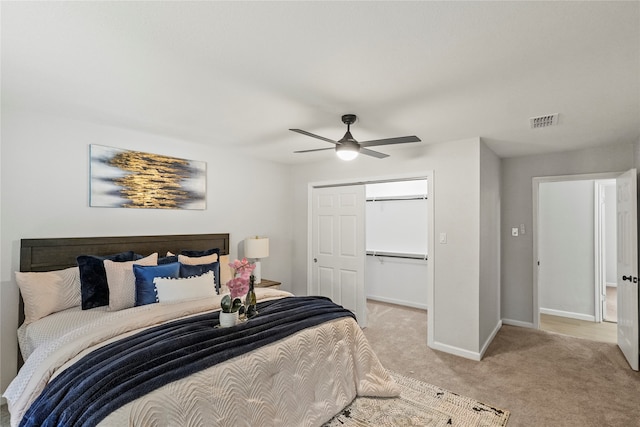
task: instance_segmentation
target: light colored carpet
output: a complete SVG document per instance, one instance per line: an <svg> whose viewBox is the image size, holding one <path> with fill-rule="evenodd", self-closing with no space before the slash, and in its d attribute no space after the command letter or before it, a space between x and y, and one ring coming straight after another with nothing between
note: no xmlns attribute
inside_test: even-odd
<svg viewBox="0 0 640 427"><path fill-rule="evenodd" d="M431 349L426 345L427 329L427 313L423 310L404 308L384 303L368 302L368 327L363 330L384 367L395 372L510 411L508 426L619 427L640 426L640 374L631 370L616 344L595 342L532 329L505 325L500 330L480 362L463 358Z"/></svg>
<svg viewBox="0 0 640 427"><path fill-rule="evenodd" d="M390 373L401 388L401 396L396 398L379 398L359 397L339 414L327 423L324 427L362 427L369 426L382 427L405 426L442 427L449 426L471 427L475 426L492 427L504 427L509 417L509 412L486 405L473 399L467 398L426 383L394 373Z"/></svg>

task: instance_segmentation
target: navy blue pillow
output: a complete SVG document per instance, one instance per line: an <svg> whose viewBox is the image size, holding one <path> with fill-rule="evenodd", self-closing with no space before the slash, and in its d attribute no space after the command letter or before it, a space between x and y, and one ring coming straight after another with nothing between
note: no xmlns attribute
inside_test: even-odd
<svg viewBox="0 0 640 427"><path fill-rule="evenodd" d="M178 256L176 255L169 255L171 256L159 257L157 263L158 265L167 264L171 263L178 262Z"/></svg>
<svg viewBox="0 0 640 427"><path fill-rule="evenodd" d="M81 303L83 310L109 305L109 290L103 260L111 260L115 262L120 262L133 261L135 257L134 251L130 251L106 256L82 255L77 257L77 263L79 268L81 285Z"/></svg>
<svg viewBox="0 0 640 427"><path fill-rule="evenodd" d="M220 255L220 249L218 248L211 248L213 249L201 250L202 251L194 250L183 250L182 249L181 254L189 257L201 257L210 255L214 254L218 254L218 258Z"/></svg>
<svg viewBox="0 0 640 427"><path fill-rule="evenodd" d="M156 277L160 277L179 278L180 272L180 264L177 262L155 266L145 266L134 264L133 266L133 270L135 277L135 289L136 293L135 300L135 306L138 306L150 304L158 302L157 291L153 279Z"/></svg>
<svg viewBox="0 0 640 427"><path fill-rule="evenodd" d="M189 265L180 263L180 277L183 278L191 277L195 276L199 276L213 270L215 283L216 291L219 294L220 285L219 280L220 270L220 266L219 262L214 262L209 264L193 265Z"/></svg>

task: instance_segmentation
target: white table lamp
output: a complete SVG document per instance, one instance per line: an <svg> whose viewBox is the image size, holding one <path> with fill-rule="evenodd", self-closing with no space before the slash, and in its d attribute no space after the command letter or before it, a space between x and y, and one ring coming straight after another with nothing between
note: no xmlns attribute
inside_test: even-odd
<svg viewBox="0 0 640 427"><path fill-rule="evenodd" d="M259 284L261 281L261 270L260 259L265 258L269 256L269 238L256 236L246 238L244 242L245 257L255 260L255 269L253 270L254 284Z"/></svg>

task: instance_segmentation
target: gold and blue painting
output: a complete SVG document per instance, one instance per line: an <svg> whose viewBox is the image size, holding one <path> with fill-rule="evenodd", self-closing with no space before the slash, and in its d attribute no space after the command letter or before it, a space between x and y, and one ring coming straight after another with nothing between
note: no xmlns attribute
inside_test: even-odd
<svg viewBox="0 0 640 427"><path fill-rule="evenodd" d="M91 144L90 149L90 207L112 207L162 209L206 209L206 162L196 161L161 155Z"/></svg>

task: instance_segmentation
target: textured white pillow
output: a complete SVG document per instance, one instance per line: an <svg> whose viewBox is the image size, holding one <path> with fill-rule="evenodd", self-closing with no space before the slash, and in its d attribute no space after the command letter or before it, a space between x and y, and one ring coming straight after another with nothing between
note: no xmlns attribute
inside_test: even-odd
<svg viewBox="0 0 640 427"><path fill-rule="evenodd" d="M24 301L25 324L31 323L50 314L81 305L81 293L79 271L78 266L65 269L47 272L15 272L16 280Z"/></svg>
<svg viewBox="0 0 640 427"><path fill-rule="evenodd" d="M133 270L133 264L148 266L153 266L157 265L158 254L154 253L146 257L136 261L116 262L109 260L104 260L104 265L109 291L109 302L108 311L117 311L135 306L135 276Z"/></svg>
<svg viewBox="0 0 640 427"><path fill-rule="evenodd" d="M156 287L159 303L175 302L194 299L214 297L216 293L214 278L214 273L210 271L199 276L184 278L164 278L158 277L154 278L154 283Z"/></svg>
<svg viewBox="0 0 640 427"><path fill-rule="evenodd" d="M191 257L183 255L178 255L178 261L183 264L190 265L198 265L209 264L218 261L218 254L215 253L210 255L199 257Z"/></svg>

